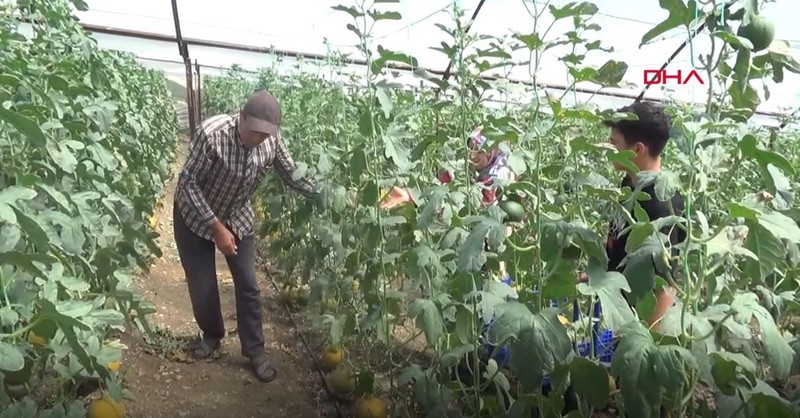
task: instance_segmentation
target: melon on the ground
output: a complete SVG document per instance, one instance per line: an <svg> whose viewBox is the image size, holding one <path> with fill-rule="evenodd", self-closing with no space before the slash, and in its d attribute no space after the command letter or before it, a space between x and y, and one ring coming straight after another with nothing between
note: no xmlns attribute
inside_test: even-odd
<svg viewBox="0 0 800 418"><path fill-rule="evenodd" d="M332 390L339 395L346 395L351 393L355 390L356 384L356 375L352 367L347 364L340 364L329 376L328 380Z"/></svg>
<svg viewBox="0 0 800 418"><path fill-rule="evenodd" d="M344 357L344 353L342 349L337 347L327 347L322 354L321 363L326 369L331 370L335 368L343 361Z"/></svg>
<svg viewBox="0 0 800 418"><path fill-rule="evenodd" d="M359 400L355 406L354 411L354 416L357 418L385 418L387 415L387 408L384 402L380 399L371 396L367 396Z"/></svg>
<svg viewBox="0 0 800 418"><path fill-rule="evenodd" d="M104 397L96 400L91 403L89 407L87 417L90 418L123 418L125 415L125 408L123 404L105 395Z"/></svg>

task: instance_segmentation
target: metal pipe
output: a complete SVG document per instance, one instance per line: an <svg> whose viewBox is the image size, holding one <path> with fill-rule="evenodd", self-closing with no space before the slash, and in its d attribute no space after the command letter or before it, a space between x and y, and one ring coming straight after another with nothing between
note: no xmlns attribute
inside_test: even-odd
<svg viewBox="0 0 800 418"><path fill-rule="evenodd" d="M191 64L188 60L184 62L185 67L187 99L187 110L189 121L189 131L190 139L194 134L196 126L195 114L194 95Z"/></svg>
<svg viewBox="0 0 800 418"><path fill-rule="evenodd" d="M468 33L477 16L484 4L485 0L480 0L480 1L464 31L465 34ZM444 72L443 79L445 81L449 79L451 70L453 65L453 59L451 59L448 64Z"/></svg>
<svg viewBox="0 0 800 418"><path fill-rule="evenodd" d="M187 109L189 121L189 132L190 138L194 135L196 124L196 110L194 93L192 75L192 68L189 56L187 43L183 39L181 31L177 0L171 0L172 9L176 35L173 42L177 42L179 53L183 58L185 69L187 89Z"/></svg>
<svg viewBox="0 0 800 418"><path fill-rule="evenodd" d="M177 0L171 0L172 12L174 21L176 36L175 42L176 41L178 45L178 51L180 55L185 59L188 55L188 51L185 44L183 44L182 39L182 32L180 26L179 12L178 11Z"/></svg>
<svg viewBox="0 0 800 418"><path fill-rule="evenodd" d="M197 79L197 91L196 95L197 99L196 104L196 108L197 120L201 122L203 118L202 111L202 95L201 97L202 82L199 63L197 59L195 59L195 67Z"/></svg>

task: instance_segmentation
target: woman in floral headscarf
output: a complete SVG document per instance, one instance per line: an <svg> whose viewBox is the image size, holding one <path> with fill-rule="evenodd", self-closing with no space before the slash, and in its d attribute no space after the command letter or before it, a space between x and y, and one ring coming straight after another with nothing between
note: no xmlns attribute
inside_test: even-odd
<svg viewBox="0 0 800 418"><path fill-rule="evenodd" d="M499 185L497 181L511 182L515 180L514 172L508 167L508 155L502 150L496 147L492 147L493 143L482 134L483 126L477 126L467 138L467 146L469 150L469 158L477 172L477 181L483 184L483 203L488 206L496 203L495 191ZM413 199L408 191L394 186L387 195L387 199L381 204L381 209L390 209L406 202L413 202ZM453 179L449 171L441 171L437 177L442 184L447 184Z"/></svg>

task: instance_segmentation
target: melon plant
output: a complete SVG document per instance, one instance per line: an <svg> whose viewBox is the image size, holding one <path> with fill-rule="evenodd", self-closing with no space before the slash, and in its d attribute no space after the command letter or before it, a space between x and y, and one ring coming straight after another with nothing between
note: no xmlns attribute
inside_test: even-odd
<svg viewBox="0 0 800 418"><path fill-rule="evenodd" d="M728 16L729 24L712 34L716 47L707 69L713 89L701 104L669 103L673 133L659 173L640 173L641 181L654 183L657 195L680 191L687 200L687 213L656 221L642 220L631 224L625 266L621 272L607 272L608 219L618 210L625 218L642 210L633 190L620 186L621 175L612 166L631 167L626 154L607 147L608 131L600 122L613 116L613 110L567 102L579 82L618 87L631 71L627 63L613 60L592 67L581 60L586 53L606 48L598 37L597 5L588 1L538 9L527 33L510 33L505 40L465 31L469 16L455 6L451 23L439 27L446 38L440 51L456 76L446 80L419 70L415 74L422 87L396 89L390 63L420 64L415 57L379 44L370 29L400 17L389 1L335 7L349 22L353 39L369 59L355 87L307 73L282 74L271 67L229 92L268 86L286 106L284 131L299 162L298 172L313 177L322 192L317 207L284 192L280 180L268 179L260 189L266 205L278 213L263 222L283 232L269 248L285 282L299 281L311 288L309 314L318 337L345 342L360 373L357 394L373 394L358 403L360 412L391 406L471 417L544 415L558 410L569 416L589 411L647 417L659 411L674 417L796 415L783 382L796 371L799 344L791 321L798 313L800 230L795 193L799 152L796 129L765 129L752 122L763 96L761 79L782 80L782 73L800 72L796 58L773 47L768 54L751 54L736 36L736 24L756 19L758 1ZM487 102L504 84L480 77L523 54L536 81L546 54L567 64L570 79L563 97L532 85L524 92L525 104ZM508 163L520 180L505 187L499 205L484 205L463 137L480 123L484 133L512 151ZM694 20L694 10L677 1L661 1L665 19L642 33L642 45ZM614 353L583 357L579 342L592 339L592 312L599 302L602 312L596 326L613 334ZM656 330L640 322L654 310L653 290L669 284L679 289L676 301ZM381 211L381 192L398 184L410 192L415 203ZM660 231L668 227L684 229L689 238L682 248L668 248ZM508 237L503 219L520 219L514 200L524 203L525 221ZM339 55L332 55L327 70L349 80ZM210 85L228 86L240 77L234 70L228 75L204 80ZM336 310L321 311L318 305L331 296L340 303ZM569 33L546 31L548 19L570 28ZM488 345L506 353L507 362L484 351ZM670 277L656 276L654 263L669 267ZM213 103L238 102L228 96L214 99ZM581 271L588 276L586 283L575 283ZM378 395L392 396L391 403L382 403ZM435 175L450 172L446 183Z"/></svg>
<svg viewBox="0 0 800 418"><path fill-rule="evenodd" d="M141 66L132 55L100 49L72 16L72 7L86 8L83 1L33 0L0 4L0 126L0 376L2 383L27 388L23 396L13 399L0 389L0 410L3 416L23 417L46 416L86 416L86 407L65 389L77 382L96 379L116 403L124 396L118 374L106 366L120 361L125 347L115 341L120 331L137 326L148 332L148 316L154 309L131 286L134 275L150 265L153 256L161 255L149 221L169 177L177 143L178 124L172 99L164 73ZM120 405L104 399L94 404L90 416L122 416ZM36 18L31 31L20 31L21 22ZM10 18L15 11L21 20ZM44 396L55 392L64 396Z"/></svg>

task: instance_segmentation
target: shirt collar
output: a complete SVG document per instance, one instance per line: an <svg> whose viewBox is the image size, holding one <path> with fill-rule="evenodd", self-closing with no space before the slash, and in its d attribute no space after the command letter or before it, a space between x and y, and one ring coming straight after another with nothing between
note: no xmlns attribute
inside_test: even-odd
<svg viewBox="0 0 800 418"><path fill-rule="evenodd" d="M236 144L245 150L247 151L251 150L242 142L241 135L241 131L240 120L237 116L237 118L235 118L234 127L234 140Z"/></svg>

